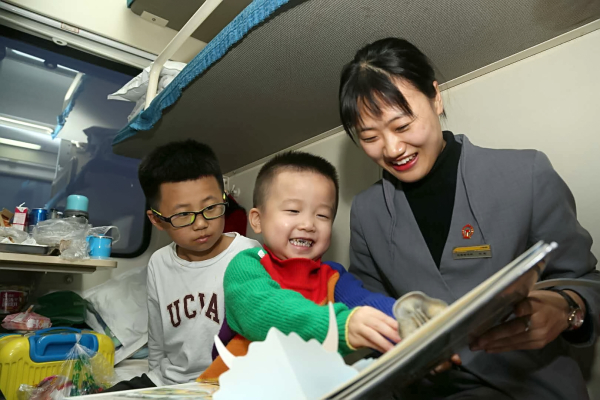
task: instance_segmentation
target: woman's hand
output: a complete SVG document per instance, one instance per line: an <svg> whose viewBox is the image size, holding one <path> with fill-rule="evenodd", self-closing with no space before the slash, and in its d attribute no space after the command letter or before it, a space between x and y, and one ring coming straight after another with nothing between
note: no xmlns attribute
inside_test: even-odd
<svg viewBox="0 0 600 400"><path fill-rule="evenodd" d="M518 350L524 350L541 349L556 338L569 327L568 320L570 309L564 298L560 294L545 290L537 290L531 292L528 297L516 305L515 310L516 318L490 329L470 346L473 351L483 350L489 353L497 353ZM585 305L581 298L574 292L566 292L581 306L585 313Z"/></svg>
<svg viewBox="0 0 600 400"><path fill-rule="evenodd" d="M450 369L453 365L457 365L458 366L462 364L462 360L458 354L454 354L449 361L447 361L439 365L433 370L431 372L432 375L434 375L445 371Z"/></svg>
<svg viewBox="0 0 600 400"><path fill-rule="evenodd" d="M355 348L367 347L383 353L393 348L395 343L401 341L398 331L398 322L384 313L374 308L367 306L361 307L352 314L348 323L348 328L347 335L349 344Z"/></svg>

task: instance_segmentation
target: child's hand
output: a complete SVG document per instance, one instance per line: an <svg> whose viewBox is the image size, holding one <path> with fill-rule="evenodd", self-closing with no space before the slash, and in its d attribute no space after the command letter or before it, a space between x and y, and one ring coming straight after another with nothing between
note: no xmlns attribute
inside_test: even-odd
<svg viewBox="0 0 600 400"><path fill-rule="evenodd" d="M348 323L348 330L347 335L349 344L355 348L368 347L383 353L393 348L394 344L401 340L398 331L398 325L397 321L377 309L367 306L363 306L353 313Z"/></svg>

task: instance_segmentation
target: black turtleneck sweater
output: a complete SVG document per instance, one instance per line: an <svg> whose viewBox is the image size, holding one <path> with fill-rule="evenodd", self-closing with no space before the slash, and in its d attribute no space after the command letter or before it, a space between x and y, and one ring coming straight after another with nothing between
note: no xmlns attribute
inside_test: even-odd
<svg viewBox="0 0 600 400"><path fill-rule="evenodd" d="M401 183L400 189L404 191L414 216L434 261L439 269L443 252L448 235L452 218L456 190L458 166L460 158L462 145L456 141L453 134L448 131L443 131L443 138L447 144L437 159L428 175L419 181L411 183Z"/></svg>

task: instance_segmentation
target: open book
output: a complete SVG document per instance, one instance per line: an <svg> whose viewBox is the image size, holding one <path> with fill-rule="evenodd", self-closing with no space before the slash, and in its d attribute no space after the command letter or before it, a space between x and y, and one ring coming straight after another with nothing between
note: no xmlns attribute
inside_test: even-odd
<svg viewBox="0 0 600 400"><path fill-rule="evenodd" d="M472 340L511 315L515 304L525 298L538 280L546 264L546 256L557 247L556 243L548 244L540 241L512 262L452 304L398 344L359 374L327 395L325 399L339 399L372 398L377 393L385 392L385 388L389 385L399 386L408 384L424 376L435 367L469 344Z"/></svg>

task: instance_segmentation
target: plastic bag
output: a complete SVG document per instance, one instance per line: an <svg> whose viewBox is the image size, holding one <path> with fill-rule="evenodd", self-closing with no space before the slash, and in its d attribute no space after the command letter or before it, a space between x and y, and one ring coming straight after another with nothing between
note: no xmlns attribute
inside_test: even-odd
<svg viewBox="0 0 600 400"><path fill-rule="evenodd" d="M33 237L38 244L58 247L62 242L67 241L80 240L84 241L91 226L87 223L87 219L80 217L72 217L70 218L45 220L38 223L33 229Z"/></svg>
<svg viewBox="0 0 600 400"><path fill-rule="evenodd" d="M59 249L61 258L71 261L89 259L89 245L85 240L73 239L71 240L67 240L61 241Z"/></svg>
<svg viewBox="0 0 600 400"><path fill-rule="evenodd" d="M29 235L25 232L12 227L0 227L0 243L15 243L19 244L22 243L28 239Z"/></svg>
<svg viewBox="0 0 600 400"><path fill-rule="evenodd" d="M29 331L33 331L43 329L51 328L51 323L50 319L41 315L31 312L33 305L27 311L20 313L8 315L3 321L1 326L8 330Z"/></svg>
<svg viewBox="0 0 600 400"><path fill-rule="evenodd" d="M117 242L120 238L120 234L118 228L114 226L92 227L84 217L70 217L69 218L57 219L42 221L33 229L33 237L38 244L59 247L61 253L60 257L69 260L79 260L89 258L89 246L86 240L87 236L106 236L107 233L112 230L113 244Z"/></svg>
<svg viewBox="0 0 600 400"><path fill-rule="evenodd" d="M38 385L34 386L23 384L21 384L16 395L18 400L52 400L61 398L63 389L67 388L69 381L66 377L60 376L51 376L42 380Z"/></svg>
<svg viewBox="0 0 600 400"><path fill-rule="evenodd" d="M49 318L53 325L58 326L70 326L84 324L87 310L87 301L73 291L56 291L42 296L37 299L34 310L39 313Z"/></svg>
<svg viewBox="0 0 600 400"><path fill-rule="evenodd" d="M18 394L19 400L59 400L66 397L79 396L101 393L112 386L117 383L118 379L115 374L113 366L100 354L94 352L83 346L78 342L69 353L66 360L61 367L61 371L58 375L47 378L34 387L27 385L21 385ZM77 336L79 341L80 335Z"/></svg>
<svg viewBox="0 0 600 400"><path fill-rule="evenodd" d="M88 232L91 227L83 217L73 217L69 218L48 220L39 222L33 229L33 237L38 244L59 247L61 253L60 257L69 260L85 259L88 258L88 245L86 241L86 237Z"/></svg>

